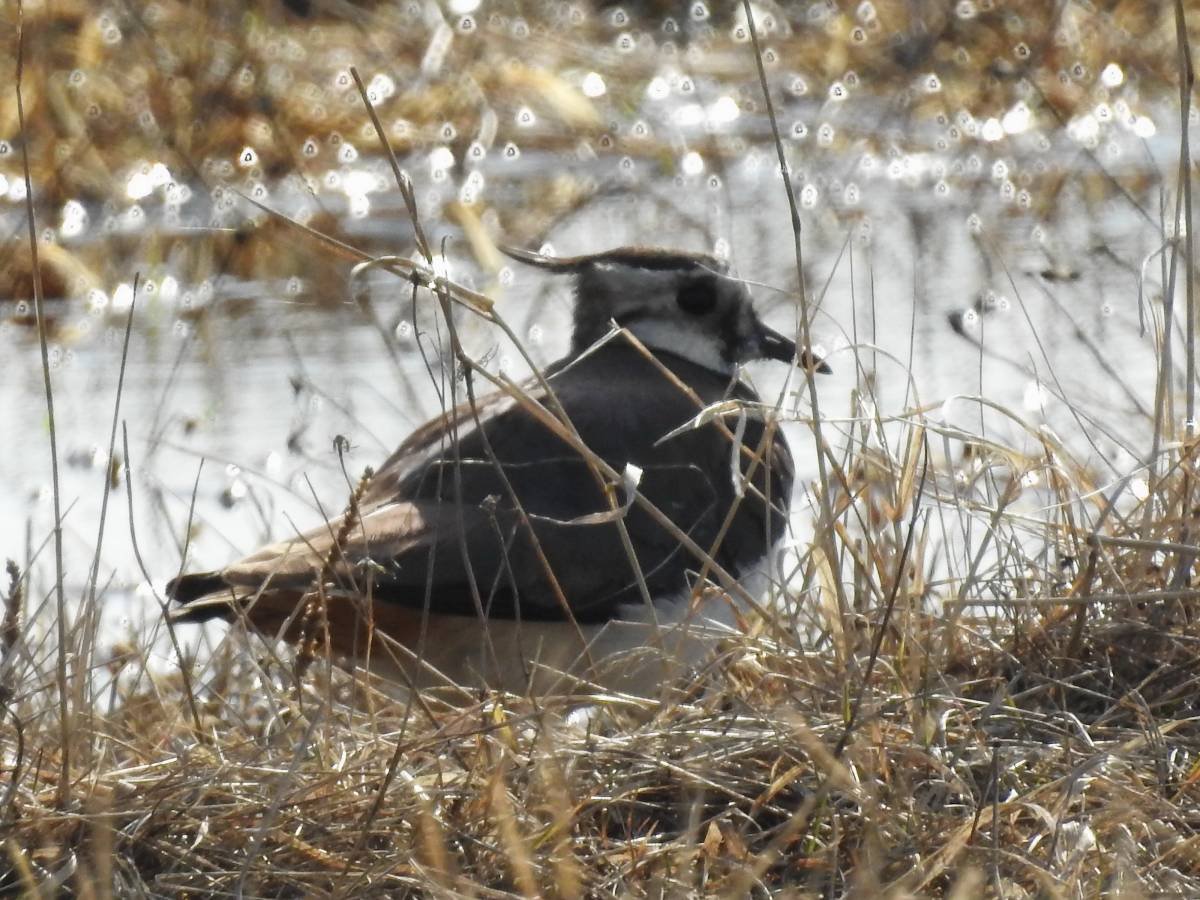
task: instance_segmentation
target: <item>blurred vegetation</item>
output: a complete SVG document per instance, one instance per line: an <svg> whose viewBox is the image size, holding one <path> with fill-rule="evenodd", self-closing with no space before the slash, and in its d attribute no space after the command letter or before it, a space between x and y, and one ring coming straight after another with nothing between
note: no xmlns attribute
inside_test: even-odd
<svg viewBox="0 0 1200 900"><path fill-rule="evenodd" d="M138 269L153 283L168 275L187 285L218 276L268 281L300 277L303 292L327 302L341 297L343 270L238 197L291 198L288 214L343 240L362 196L394 189L349 67L359 69L392 145L418 186L439 187L439 208L421 210L430 220L523 243L540 239L564 213L619 184L620 159L637 160L669 180L687 151L697 151L715 168L769 137L741 4L489 2L462 14L453 3L236 2L103 4L45 0L24 4L26 134L18 129L15 90L0 95L0 298L27 300L32 295L22 219L21 140L29 150L48 297L104 298ZM759 5L764 58L798 179L837 189L865 154L877 156L881 168L913 153L936 153L943 164L919 176L922 188L975 190L996 159L1021 154L1032 161L1012 175L1012 209L1049 216L1068 181L1098 196L1147 187L1144 170L1088 164L1110 129L1153 132L1156 101L1173 96L1177 64L1172 3L883 0ZM0 6L0 38L14 71L20 6L11 0ZM411 235L399 225L396 233L354 236L368 251L408 252ZM554 162L520 166L520 155L541 152ZM1062 145L1063 128L1073 122L1078 140ZM830 200L834 214L855 214Z"/></svg>

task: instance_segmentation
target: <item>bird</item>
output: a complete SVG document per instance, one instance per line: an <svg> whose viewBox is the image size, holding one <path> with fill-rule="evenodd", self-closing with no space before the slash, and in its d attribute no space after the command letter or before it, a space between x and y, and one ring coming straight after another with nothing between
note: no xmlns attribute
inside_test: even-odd
<svg viewBox="0 0 1200 900"><path fill-rule="evenodd" d="M724 261L707 254L634 246L566 258L504 247L515 260L574 280L574 311L569 351L519 392L500 390L474 397L419 427L370 475L343 516L259 550L219 570L184 574L168 583L174 622L239 621L265 635L328 648L336 659L416 690L450 685L541 693L604 689L646 696L697 663L738 617L738 604L714 575L739 582L762 574L785 529L795 467L786 439L741 375L741 364L763 358L828 374L828 363L761 321L747 286ZM720 405L741 413L732 420L703 412Z"/></svg>

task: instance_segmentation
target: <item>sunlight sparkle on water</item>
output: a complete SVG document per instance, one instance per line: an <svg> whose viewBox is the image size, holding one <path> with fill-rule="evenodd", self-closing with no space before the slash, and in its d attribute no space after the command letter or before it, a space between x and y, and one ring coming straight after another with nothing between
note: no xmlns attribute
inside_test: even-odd
<svg viewBox="0 0 1200 900"><path fill-rule="evenodd" d="M1032 117L1029 109L1023 101L1019 101L1005 113L1001 120L1001 124L1005 133L1012 135L1026 132L1032 123Z"/></svg>
<svg viewBox="0 0 1200 900"><path fill-rule="evenodd" d="M1132 128L1134 134L1140 138L1147 139L1156 135L1156 127L1153 121L1149 118L1145 116L1138 116L1134 121Z"/></svg>
<svg viewBox="0 0 1200 900"><path fill-rule="evenodd" d="M154 188L148 169L140 169L130 175L126 183L126 196L131 200L138 201L148 196L153 192Z"/></svg>
<svg viewBox="0 0 1200 900"><path fill-rule="evenodd" d="M740 115L740 110L735 99L725 94L709 106L706 112L706 118L709 126L719 126L726 125L736 120Z"/></svg>
<svg viewBox="0 0 1200 900"><path fill-rule="evenodd" d="M688 176L695 176L701 174L705 168L705 163L703 158L697 151L690 151L684 155L681 161L680 166L682 173Z"/></svg>
<svg viewBox="0 0 1200 900"><path fill-rule="evenodd" d="M362 196L376 191L379 187L379 181L375 174L364 169L355 169L342 174L340 185L343 192L349 196Z"/></svg>
<svg viewBox="0 0 1200 900"><path fill-rule="evenodd" d="M87 223L87 212L83 205L75 200L68 200L63 206L61 217L60 234L65 237L72 237L77 236L85 230Z"/></svg>
<svg viewBox="0 0 1200 900"><path fill-rule="evenodd" d="M443 146L439 146L430 151L429 158L429 163L431 171L444 171L451 168L455 165L455 158L453 152L447 147Z"/></svg>
<svg viewBox="0 0 1200 900"><path fill-rule="evenodd" d="M603 78L599 73L592 71L587 74L583 79L581 85L581 89L584 95L589 98L597 98L604 95L607 91L607 87Z"/></svg>
<svg viewBox="0 0 1200 900"><path fill-rule="evenodd" d="M111 300L111 308L116 311L125 311L134 303L134 293L132 285L126 282L122 282L114 289Z"/></svg>
<svg viewBox="0 0 1200 900"><path fill-rule="evenodd" d="M164 302L172 303L178 299L179 293L179 283L177 279L170 275L163 277L159 292L160 297Z"/></svg>
<svg viewBox="0 0 1200 900"><path fill-rule="evenodd" d="M395 81L388 75L383 73L379 73L373 76L367 87L368 95L373 103L390 98L395 92Z"/></svg>
<svg viewBox="0 0 1200 900"><path fill-rule="evenodd" d="M1100 123L1091 113L1080 116L1076 116L1067 123L1067 133L1075 142L1089 146L1094 145L1099 135Z"/></svg>

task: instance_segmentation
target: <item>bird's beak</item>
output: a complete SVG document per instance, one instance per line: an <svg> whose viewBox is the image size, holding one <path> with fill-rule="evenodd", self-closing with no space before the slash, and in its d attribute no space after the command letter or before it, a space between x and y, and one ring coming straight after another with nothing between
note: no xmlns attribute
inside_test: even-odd
<svg viewBox="0 0 1200 900"><path fill-rule="evenodd" d="M763 358L776 360L790 364L798 363L806 368L822 374L829 374L833 371L825 361L805 350L798 353L795 342L776 331L760 323L759 348L759 355Z"/></svg>

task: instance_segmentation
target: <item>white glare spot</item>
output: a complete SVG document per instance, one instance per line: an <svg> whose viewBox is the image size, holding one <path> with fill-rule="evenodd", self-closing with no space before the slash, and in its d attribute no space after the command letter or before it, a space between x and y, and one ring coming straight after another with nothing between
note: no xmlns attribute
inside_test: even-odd
<svg viewBox="0 0 1200 900"><path fill-rule="evenodd" d="M378 183L375 175L365 170L353 170L343 175L340 187L348 196L363 196L376 190Z"/></svg>
<svg viewBox="0 0 1200 900"><path fill-rule="evenodd" d="M721 97L708 107L706 118L709 124L715 126L731 123L739 117L740 111L735 100L731 96L726 95Z"/></svg>
<svg viewBox="0 0 1200 900"><path fill-rule="evenodd" d="M670 86L666 79L660 76L656 76L648 84L646 88L646 94L649 99L654 100L661 100L669 96L670 90Z"/></svg>
<svg viewBox="0 0 1200 900"><path fill-rule="evenodd" d="M1110 63L1101 71L1100 78L1101 82L1107 87L1112 88L1116 87L1122 84L1124 80L1124 74L1120 66L1115 63Z"/></svg>
<svg viewBox="0 0 1200 900"><path fill-rule="evenodd" d="M126 185L126 194L129 199L136 201L140 200L146 197L153 191L154 187L148 172L144 171L139 171L132 174L129 178Z"/></svg>
<svg viewBox="0 0 1200 900"><path fill-rule="evenodd" d="M132 285L123 282L118 285L113 292L111 300L111 309L119 311L127 310L132 305L134 298L134 294Z"/></svg>
<svg viewBox="0 0 1200 900"><path fill-rule="evenodd" d="M1134 134L1141 138L1146 139L1153 137L1156 133L1156 127L1153 121L1149 118L1145 116L1138 116L1134 122L1133 127Z"/></svg>
<svg viewBox="0 0 1200 900"><path fill-rule="evenodd" d="M88 219L86 210L80 202L75 200L69 200L64 204L61 216L62 224L60 230L64 236L76 236L84 230Z"/></svg>
<svg viewBox="0 0 1200 900"><path fill-rule="evenodd" d="M1067 126L1068 135L1077 142L1083 144L1090 144L1098 138L1099 130L1099 122L1091 113L1071 119Z"/></svg>
<svg viewBox="0 0 1200 900"><path fill-rule="evenodd" d="M395 91L395 81L388 75L380 73L373 76L367 87L368 95L373 102L387 99L394 95Z"/></svg>
<svg viewBox="0 0 1200 900"><path fill-rule="evenodd" d="M1004 130L999 119L993 117L986 120L983 126L981 134L984 140L991 142L998 141L1004 137Z"/></svg>
<svg viewBox="0 0 1200 900"><path fill-rule="evenodd" d="M588 73L584 78L582 82L581 89L585 96L591 98L596 98L602 96L607 92L607 88L603 78L599 73L593 71Z"/></svg>
<svg viewBox="0 0 1200 900"><path fill-rule="evenodd" d="M1032 117L1029 109L1024 102L1018 102L1004 114L1001 122L1004 132L1011 135L1023 133L1030 127Z"/></svg>
<svg viewBox="0 0 1200 900"><path fill-rule="evenodd" d="M688 176L695 176L700 174L704 171L705 165L703 158L698 152L691 151L683 156L681 163L681 169L683 173Z"/></svg>
<svg viewBox="0 0 1200 900"><path fill-rule="evenodd" d="M444 171L451 168L455 165L455 158L453 152L448 148L444 146L435 147L430 153L429 158L430 167L432 171Z"/></svg>

